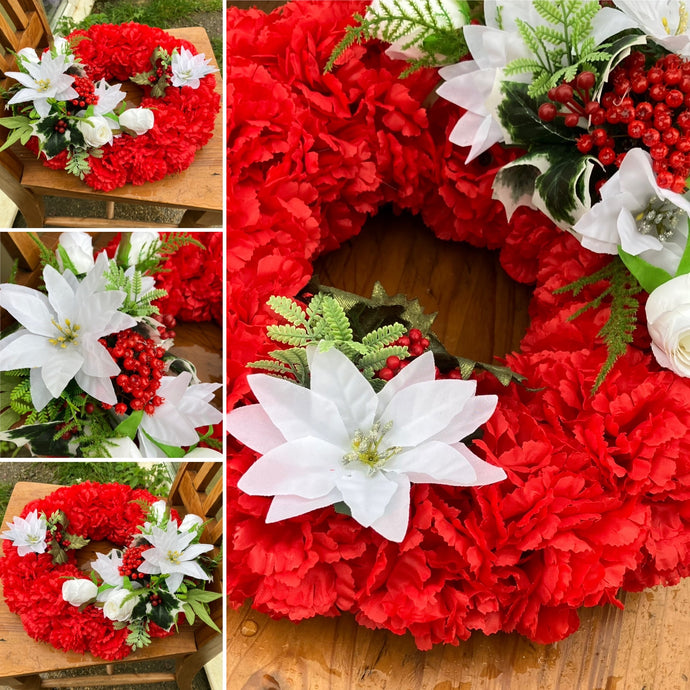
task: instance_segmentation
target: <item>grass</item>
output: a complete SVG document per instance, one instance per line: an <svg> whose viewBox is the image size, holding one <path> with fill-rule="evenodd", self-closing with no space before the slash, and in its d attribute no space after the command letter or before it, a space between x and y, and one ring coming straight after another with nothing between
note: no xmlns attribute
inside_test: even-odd
<svg viewBox="0 0 690 690"><path fill-rule="evenodd" d="M171 483L170 478L164 464L160 463L144 467L132 462L61 462L59 463L41 463L43 469L50 467L53 474L52 478L44 478L40 481L64 485L71 485L87 481L92 481L102 483L119 483L128 485L134 488L145 488L155 496L164 497L169 493ZM4 515L13 487L12 483L0 482L0 516Z"/></svg>
<svg viewBox="0 0 690 690"><path fill-rule="evenodd" d="M118 24L132 21L164 29L168 29L195 13L222 13L223 4L221 0L97 0L91 14L80 22L75 22L70 18L63 19L59 22L56 32L60 35L65 35L78 28L87 29L92 25L107 23ZM222 65L222 37L210 37L217 64Z"/></svg>

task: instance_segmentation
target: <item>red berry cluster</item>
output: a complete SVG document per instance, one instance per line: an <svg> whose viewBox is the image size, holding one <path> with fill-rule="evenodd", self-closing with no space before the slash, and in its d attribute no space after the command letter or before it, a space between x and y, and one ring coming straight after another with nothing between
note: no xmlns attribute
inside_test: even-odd
<svg viewBox="0 0 690 690"><path fill-rule="evenodd" d="M648 71L645 66L645 55L634 51L610 73L607 92L603 92L600 103L590 99L590 91L596 81L592 72L582 72L571 82L562 84L548 92L549 99L566 107L566 112L559 111L552 101L541 105L538 112L540 119L548 122L562 115L565 126L576 127L580 122L580 118L587 118L592 129L577 139L577 148L582 154L594 153L604 166L615 165L619 168L627 151L640 145L649 150L659 186L680 193L685 192L685 181L690 173L690 63L673 54L660 58Z"/></svg>
<svg viewBox="0 0 690 690"><path fill-rule="evenodd" d="M92 80L85 76L75 76L72 86L79 96L71 100L68 105L72 106L72 110L84 109L90 105L96 105L100 99L95 93L95 86Z"/></svg>
<svg viewBox="0 0 690 690"><path fill-rule="evenodd" d="M118 570L119 574L124 577L128 577L131 579L145 579L145 574L137 572L138 567L142 564L144 560L141 554L145 551L150 549L151 545L139 545L141 546L129 547L123 552L122 563Z"/></svg>
<svg viewBox="0 0 690 690"><path fill-rule="evenodd" d="M66 132L68 124L66 120L62 119L59 119L56 123L53 128L56 132L63 134Z"/></svg>
<svg viewBox="0 0 690 690"><path fill-rule="evenodd" d="M148 79L149 83L153 84L157 82L165 73L167 78L172 75L172 70L170 66L164 68L159 60L155 69L152 74L149 75Z"/></svg>
<svg viewBox="0 0 690 690"><path fill-rule="evenodd" d="M160 385L160 380L164 373L165 365L163 358L165 350L155 345L154 341L132 330L128 329L108 338L100 341L109 351L113 358L120 367L121 372L114 380L115 391L119 402L115 406L115 412L121 416L130 411L144 410L149 415L154 413L156 407L160 406L165 401L156 393ZM101 402L103 409L109 409L110 405Z"/></svg>
<svg viewBox="0 0 690 690"><path fill-rule="evenodd" d="M56 524L50 528L47 532L45 540L48 544L54 541L58 544L64 549L71 547L71 542L67 539L65 534L63 531L62 525Z"/></svg>
<svg viewBox="0 0 690 690"><path fill-rule="evenodd" d="M422 332L418 328L413 328L406 334L397 340L392 344L407 347L410 354L410 359L419 356L425 352L429 346L429 340L423 336ZM378 378L388 381L403 368L409 364L409 360L402 360L397 356L393 355L387 358L386 366L379 370L377 373Z"/></svg>
<svg viewBox="0 0 690 690"><path fill-rule="evenodd" d="M153 607L156 607L162 603L162 601L161 597L158 593L154 593L152 592L149 596L149 601Z"/></svg>
<svg viewBox="0 0 690 690"><path fill-rule="evenodd" d="M162 325L157 327L158 332L161 339L173 339L177 336L174 330L173 330L176 325L176 319L170 314L165 314L160 317L161 322L162 320Z"/></svg>

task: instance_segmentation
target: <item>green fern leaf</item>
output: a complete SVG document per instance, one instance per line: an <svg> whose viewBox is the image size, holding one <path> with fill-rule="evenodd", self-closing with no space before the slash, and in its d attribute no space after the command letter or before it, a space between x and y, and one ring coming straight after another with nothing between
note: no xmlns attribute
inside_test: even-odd
<svg viewBox="0 0 690 690"><path fill-rule="evenodd" d="M311 338L309 334L306 330L289 325L272 325L267 327L267 333L269 338L277 342L293 346L307 345L311 342Z"/></svg>
<svg viewBox="0 0 690 690"><path fill-rule="evenodd" d="M302 308L293 300L287 297L281 296L271 296L268 301L268 306L277 314L294 326L301 326L306 329L307 322L305 314Z"/></svg>

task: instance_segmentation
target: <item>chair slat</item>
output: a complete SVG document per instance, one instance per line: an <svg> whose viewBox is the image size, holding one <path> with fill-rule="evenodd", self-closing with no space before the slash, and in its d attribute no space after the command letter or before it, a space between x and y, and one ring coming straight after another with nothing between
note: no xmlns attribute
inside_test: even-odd
<svg viewBox="0 0 690 690"><path fill-rule="evenodd" d="M218 513L222 506L223 486L223 482L217 482L211 490L203 502L204 515L213 516Z"/></svg>
<svg viewBox="0 0 690 690"><path fill-rule="evenodd" d="M28 24L28 17L26 12L23 8L18 0L2 0L2 6L5 11L18 30L24 29Z"/></svg>
<svg viewBox="0 0 690 690"><path fill-rule="evenodd" d="M14 28L10 24L4 16L0 13L0 43L6 50L10 50L16 53L19 49L19 40Z"/></svg>
<svg viewBox="0 0 690 690"><path fill-rule="evenodd" d="M217 467L210 463L205 463L199 469L193 479L193 483L195 488L200 491L206 490L209 485L217 474Z"/></svg>

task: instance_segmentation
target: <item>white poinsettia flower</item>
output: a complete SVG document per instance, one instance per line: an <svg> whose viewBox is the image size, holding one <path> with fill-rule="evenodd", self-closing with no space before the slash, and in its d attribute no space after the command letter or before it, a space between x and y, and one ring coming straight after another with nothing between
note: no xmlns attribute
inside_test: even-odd
<svg viewBox="0 0 690 690"><path fill-rule="evenodd" d="M122 554L119 550L113 549L106 555L99 553L96 554L96 560L91 562L91 567L101 578L104 584L111 586L101 592L97 596L97 601L105 601L115 591L124 588L124 577L120 574L119 570L123 563ZM136 587L137 583L131 583Z"/></svg>
<svg viewBox="0 0 690 690"><path fill-rule="evenodd" d="M652 342L652 349L658 363L663 367L669 369L680 376L690 378L690 274L683 274L664 283L651 292L646 304L646 313L648 328Z"/></svg>
<svg viewBox="0 0 690 690"><path fill-rule="evenodd" d="M68 257L78 274L86 273L92 269L95 263L93 256L92 238L89 234L82 232L63 232L59 238L59 245L66 253ZM62 254L59 250L56 250L56 257L61 270L65 270Z"/></svg>
<svg viewBox="0 0 690 690"><path fill-rule="evenodd" d="M37 510L34 510L25 517L27 518L15 517L12 523L6 523L10 529L0 534L0 538L12 541L14 546L17 547L19 556L24 556L30 553L45 553L47 546L46 542L47 528L47 523L44 515L39 516Z"/></svg>
<svg viewBox="0 0 690 690"><path fill-rule="evenodd" d="M6 72L5 74L19 82L23 87L8 101L8 105L27 102L31 102L39 115L44 118L49 115L51 106L47 99L55 99L59 101L70 100L79 96L72 86L75 77L66 73L67 69L74 63L73 57L64 54L52 55L50 51L45 51L38 62L31 61L30 57L22 62L22 66L27 72Z"/></svg>
<svg viewBox="0 0 690 690"><path fill-rule="evenodd" d="M670 52L686 57L690 57L690 40L688 6L686 0L615 0L615 6L630 19L634 26L650 37L657 43Z"/></svg>
<svg viewBox="0 0 690 690"><path fill-rule="evenodd" d="M690 213L690 202L683 196L658 186L650 155L641 149L631 149L626 155L620 168L600 189L601 199L577 221L573 228L585 248L598 253L617 254L619 245L627 253L638 256L647 262L675 275L688 239L688 217Z"/></svg>
<svg viewBox="0 0 690 690"><path fill-rule="evenodd" d="M178 590L185 575L194 578L205 580L212 579L195 560L202 554L214 548L211 544L190 544L196 536L196 531L179 533L177 523L171 520L164 530L157 526L153 526L151 531L146 538L152 547L141 554L144 561L138 568L139 572L150 574L166 574L170 576L166 580L169 591L173 593Z"/></svg>
<svg viewBox="0 0 690 690"><path fill-rule="evenodd" d="M200 439L195 428L219 423L222 419L222 413L210 404L214 392L222 384L210 384L206 383L189 385L191 381L191 374L186 371L177 376L165 376L160 379L161 384L157 393L164 400L163 404L155 408L153 414L144 413L138 434L140 448L145 457L167 457L147 436L161 444L178 447L195 445Z"/></svg>
<svg viewBox="0 0 690 690"><path fill-rule="evenodd" d="M94 114L104 116L110 113L114 112L115 108L125 99L126 93L121 90L121 83L110 85L104 80L100 80L95 84L94 95L98 97L98 102L94 105L93 110ZM113 126L117 126L116 120L111 120Z"/></svg>
<svg viewBox="0 0 690 690"><path fill-rule="evenodd" d="M239 481L238 487L250 495L274 496L266 521L275 522L344 501L356 521L375 530L391 541L403 541L409 521L410 483L437 483L454 486L480 486L505 479L505 471L482 460L460 442L491 417L498 401L495 395L475 396L476 381L436 380L433 354L426 353L407 366L377 394L351 361L337 349L312 353L310 390L288 381L262 374L247 377L259 403L236 409L228 415L228 430L245 445L263 454Z"/></svg>
<svg viewBox="0 0 690 690"><path fill-rule="evenodd" d="M199 88L201 78L207 75L218 71L218 69L210 65L210 58L206 59L203 53L195 55L185 47L181 47L173 52L171 62L172 79L171 80L172 85L176 87L188 86L194 89Z"/></svg>
<svg viewBox="0 0 690 690"><path fill-rule="evenodd" d="M59 396L70 381L74 378L83 391L101 401L112 405L117 402L111 379L121 371L108 351L99 341L101 337L124 330L137 324L135 319L118 311L125 298L124 292L112 290L106 291L103 274L109 264L104 251L80 283L70 270L61 274L49 265L42 272L48 295L19 285L0 284L0 303L23 327L0 342L0 370L31 368L30 379L32 402L37 410L42 410L50 400Z"/></svg>

